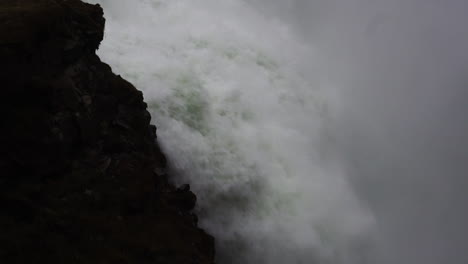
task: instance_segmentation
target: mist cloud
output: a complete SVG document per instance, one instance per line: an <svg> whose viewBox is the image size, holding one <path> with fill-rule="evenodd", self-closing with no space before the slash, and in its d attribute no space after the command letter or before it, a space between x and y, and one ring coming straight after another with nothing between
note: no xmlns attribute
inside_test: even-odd
<svg viewBox="0 0 468 264"><path fill-rule="evenodd" d="M377 263L468 263L467 201L468 171L468 58L468 1L425 1L421 0L403 1L353 1L335 0L331 1L295 1L291 12L286 16L317 50L322 78L334 83L340 97L336 121L332 130L338 139L338 150L346 161L349 174L362 199L368 203L378 218L381 239L380 250L376 259Z"/></svg>
<svg viewBox="0 0 468 264"><path fill-rule="evenodd" d="M331 151L340 158L359 197L373 212L377 220L378 242L368 264L437 264L441 263L460 264L468 263L468 214L466 209L468 181L467 177L468 167L468 43L468 2L464 0L269 0L244 0L253 4L273 19L283 19L314 51L312 56L302 58L301 69L315 83L319 78L322 85L328 87L332 105L329 110L333 116L328 128L335 142ZM160 58L148 60L148 53L140 56L143 51L158 52L162 47L156 45L130 50L136 56L127 56L128 62L112 46L119 42L109 43L107 58L116 69L137 68L148 63L144 70L159 64L162 69L175 61L173 54L167 62ZM103 1L109 16L122 21L136 11L131 1ZM242 17L241 29L257 29L255 37L266 33L262 20L242 13L234 18ZM154 35L155 43L165 43L167 38L183 38L187 34L163 34L169 25L156 23L159 31ZM226 16L210 6L194 5L196 10L204 14L201 18L216 15L225 20L234 10L229 8ZM141 89L145 88L147 74L142 74L140 78L131 78ZM277 53L284 52L296 46L287 46L282 50L276 49L281 44L273 43ZM270 41L281 41L275 36L268 36L265 46L270 46ZM144 18L134 27L139 30L148 22ZM153 40L150 34L142 34L141 39ZM144 97L151 98L152 90L147 90ZM297 149L285 157L293 159ZM316 212L306 212L307 217L316 216ZM201 22L200 31L204 33L205 25ZM124 34L119 28L114 34ZM218 40L220 35L214 34L213 39ZM227 63L218 69L229 68ZM305 246L304 255L310 254ZM147 18L159 19L151 14ZM173 146L181 146L180 142L175 142ZM236 77L233 82L244 79ZM168 33L180 31L176 28ZM128 66L135 59L133 67Z"/></svg>

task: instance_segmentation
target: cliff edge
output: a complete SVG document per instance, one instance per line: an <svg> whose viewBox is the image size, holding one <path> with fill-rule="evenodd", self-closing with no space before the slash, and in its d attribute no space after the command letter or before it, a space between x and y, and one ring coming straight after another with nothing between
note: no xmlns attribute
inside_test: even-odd
<svg viewBox="0 0 468 264"><path fill-rule="evenodd" d="M78 0L1 0L0 5L0 115L0 263L107 263L111 264L124 263L213 263L214 255L213 238L197 227L197 217L191 213L197 199L187 186L177 189L168 183L165 171L165 159L156 142L156 127L152 126L141 92L128 82L112 73L111 68L100 60L95 53L103 37L104 27L103 10L97 5L86 4Z"/></svg>

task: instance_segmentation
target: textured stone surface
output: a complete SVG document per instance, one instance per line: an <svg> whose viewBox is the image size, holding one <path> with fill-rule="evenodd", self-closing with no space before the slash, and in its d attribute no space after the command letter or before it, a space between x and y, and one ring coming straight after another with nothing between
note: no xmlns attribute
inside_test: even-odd
<svg viewBox="0 0 468 264"><path fill-rule="evenodd" d="M213 238L196 226L196 216L191 213L197 199L187 185L177 189L168 183L165 171L165 159L156 143L156 128L150 125L150 117L141 93L135 87L112 72L109 66L101 62L95 53L103 36L104 20L101 8L74 0L1 0L0 5L0 118L0 263L213 263L214 255Z"/></svg>

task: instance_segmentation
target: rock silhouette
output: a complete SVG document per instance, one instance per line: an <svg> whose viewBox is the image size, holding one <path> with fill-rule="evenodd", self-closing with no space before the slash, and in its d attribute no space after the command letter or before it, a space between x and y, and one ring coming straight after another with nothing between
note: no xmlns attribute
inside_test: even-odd
<svg viewBox="0 0 468 264"><path fill-rule="evenodd" d="M150 124L150 115L146 109L142 93L131 84L113 73L110 67L101 61L95 53L103 37L105 22L102 9L97 5L86 4L78 0L1 0L0 5L0 73L1 77L0 116L0 253L0 263L133 263L214 263L214 242L212 237L197 227L196 218L191 211L195 205L196 198L187 185L177 189L168 182L165 158L156 142L156 127Z"/></svg>

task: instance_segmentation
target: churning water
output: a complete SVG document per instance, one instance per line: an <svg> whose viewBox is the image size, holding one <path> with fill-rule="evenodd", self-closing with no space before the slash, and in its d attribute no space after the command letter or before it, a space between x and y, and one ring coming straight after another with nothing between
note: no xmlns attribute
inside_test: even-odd
<svg viewBox="0 0 468 264"><path fill-rule="evenodd" d="M143 93L158 130L158 139L169 159L177 183L189 182L198 197L197 213L202 227L216 238L217 263L267 263L271 264L318 263L363 263L373 223L373 216L360 205L343 172L325 153L329 139L325 127L331 105L319 81L310 76L304 76L300 66L305 57L313 63L314 49L301 42L287 24L264 15L243 0L140 0L136 1L114 0L101 0L107 21L105 39L99 51L101 58L112 66L114 71L133 83Z"/></svg>

